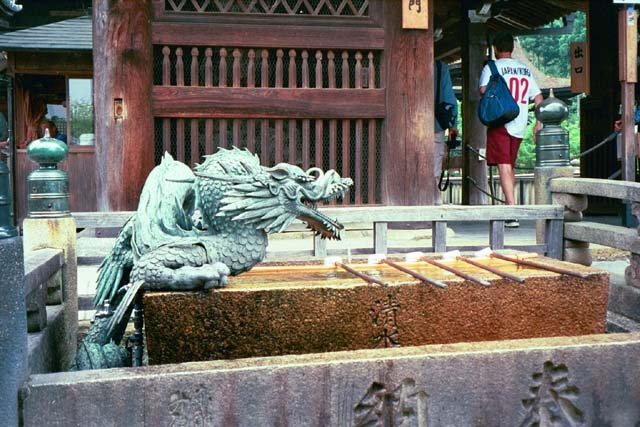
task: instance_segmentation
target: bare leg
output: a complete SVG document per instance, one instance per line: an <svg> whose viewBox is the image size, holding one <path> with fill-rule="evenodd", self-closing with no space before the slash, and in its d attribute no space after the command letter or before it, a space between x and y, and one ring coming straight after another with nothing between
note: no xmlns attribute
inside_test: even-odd
<svg viewBox="0 0 640 427"><path fill-rule="evenodd" d="M503 192L505 195L505 201L507 205L515 205L514 189L515 183L515 174L513 168L511 164L498 164L498 168L499 172L501 185Z"/></svg>

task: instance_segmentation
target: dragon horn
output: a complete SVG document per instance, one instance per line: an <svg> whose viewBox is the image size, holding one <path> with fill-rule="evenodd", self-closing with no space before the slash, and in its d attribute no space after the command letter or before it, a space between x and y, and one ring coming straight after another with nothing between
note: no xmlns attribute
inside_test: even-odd
<svg viewBox="0 0 640 427"><path fill-rule="evenodd" d="M244 168L247 173L251 174L252 172L251 168L243 161L240 161L241 166Z"/></svg>
<svg viewBox="0 0 640 427"><path fill-rule="evenodd" d="M229 174L230 173L228 169L225 167L224 163L220 162L218 162L218 165L223 169L225 173Z"/></svg>
<svg viewBox="0 0 640 427"><path fill-rule="evenodd" d="M194 175L200 177L229 182L236 183L245 183L254 181L254 176L239 176L217 175L200 172L194 172Z"/></svg>
<svg viewBox="0 0 640 427"><path fill-rule="evenodd" d="M165 181L171 182L186 183L194 183L196 179L190 178L175 179L171 178L165 178Z"/></svg>

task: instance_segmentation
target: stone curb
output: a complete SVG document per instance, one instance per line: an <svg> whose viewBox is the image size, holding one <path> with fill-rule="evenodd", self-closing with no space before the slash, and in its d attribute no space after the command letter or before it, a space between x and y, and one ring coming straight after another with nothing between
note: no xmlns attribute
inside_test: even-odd
<svg viewBox="0 0 640 427"><path fill-rule="evenodd" d="M40 426L45 419L50 425L117 426L203 425L212 426L367 426L408 425L421 427L448 426L528 426L547 421L562 425L604 426L619 427L635 425L640 419L640 334L610 334L602 335L430 346L182 364L141 368L34 375L22 393L24 426Z"/></svg>

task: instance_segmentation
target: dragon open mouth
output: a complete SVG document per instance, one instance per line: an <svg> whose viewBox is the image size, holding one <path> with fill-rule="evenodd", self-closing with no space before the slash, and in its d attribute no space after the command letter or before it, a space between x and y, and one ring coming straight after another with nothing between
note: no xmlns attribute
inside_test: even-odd
<svg viewBox="0 0 640 427"><path fill-rule="evenodd" d="M344 229L343 225L317 210L317 204L342 198L354 182L349 178L342 178L333 169L324 173L320 168L312 168L305 172L298 167L286 164L279 164L271 168L265 169L266 174L250 179L239 180L227 191L221 201L221 206L214 217L229 217L234 221L242 221L268 233L282 232L296 219L306 223L310 229L323 238L340 240L340 231ZM217 176L201 173L195 173L202 179L214 179L222 181L231 181L234 177Z"/></svg>
<svg viewBox="0 0 640 427"><path fill-rule="evenodd" d="M306 223L309 228L322 238L326 238L340 240L340 232L345 227L336 220L330 218L316 209L319 202L328 202L334 200L341 200L346 192L353 183L351 179L347 178L340 178L338 174L333 171L329 171L328 173L320 175L316 182L317 186L311 191L303 189L299 207L298 219Z"/></svg>
<svg viewBox="0 0 640 427"><path fill-rule="evenodd" d="M308 228L315 232L315 234L325 238L340 240L340 231L344 229L344 226L337 221L330 218L317 210L317 203L302 199L302 205L299 209L301 213L296 217L307 224ZM323 202L330 201L328 200L323 200Z"/></svg>

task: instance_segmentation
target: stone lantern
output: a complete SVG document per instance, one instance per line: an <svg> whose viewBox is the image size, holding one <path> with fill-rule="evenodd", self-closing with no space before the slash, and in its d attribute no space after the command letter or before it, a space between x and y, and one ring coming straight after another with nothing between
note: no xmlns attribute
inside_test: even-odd
<svg viewBox="0 0 640 427"><path fill-rule="evenodd" d="M56 218L70 216L69 189L69 181L67 172L58 169L58 163L66 158L68 154L68 149L65 143L55 138L51 138L47 129L43 138L31 142L27 149L27 156L32 160L38 163L40 168L30 173L27 179L28 197L27 205L28 209L27 218Z"/></svg>
<svg viewBox="0 0 640 427"><path fill-rule="evenodd" d="M566 120L568 116L568 109L565 103L554 97L552 88L548 97L535 108L535 117L543 124L543 128L536 133L536 167L561 166L570 166L569 143L569 134L567 130L561 127L562 121Z"/></svg>

